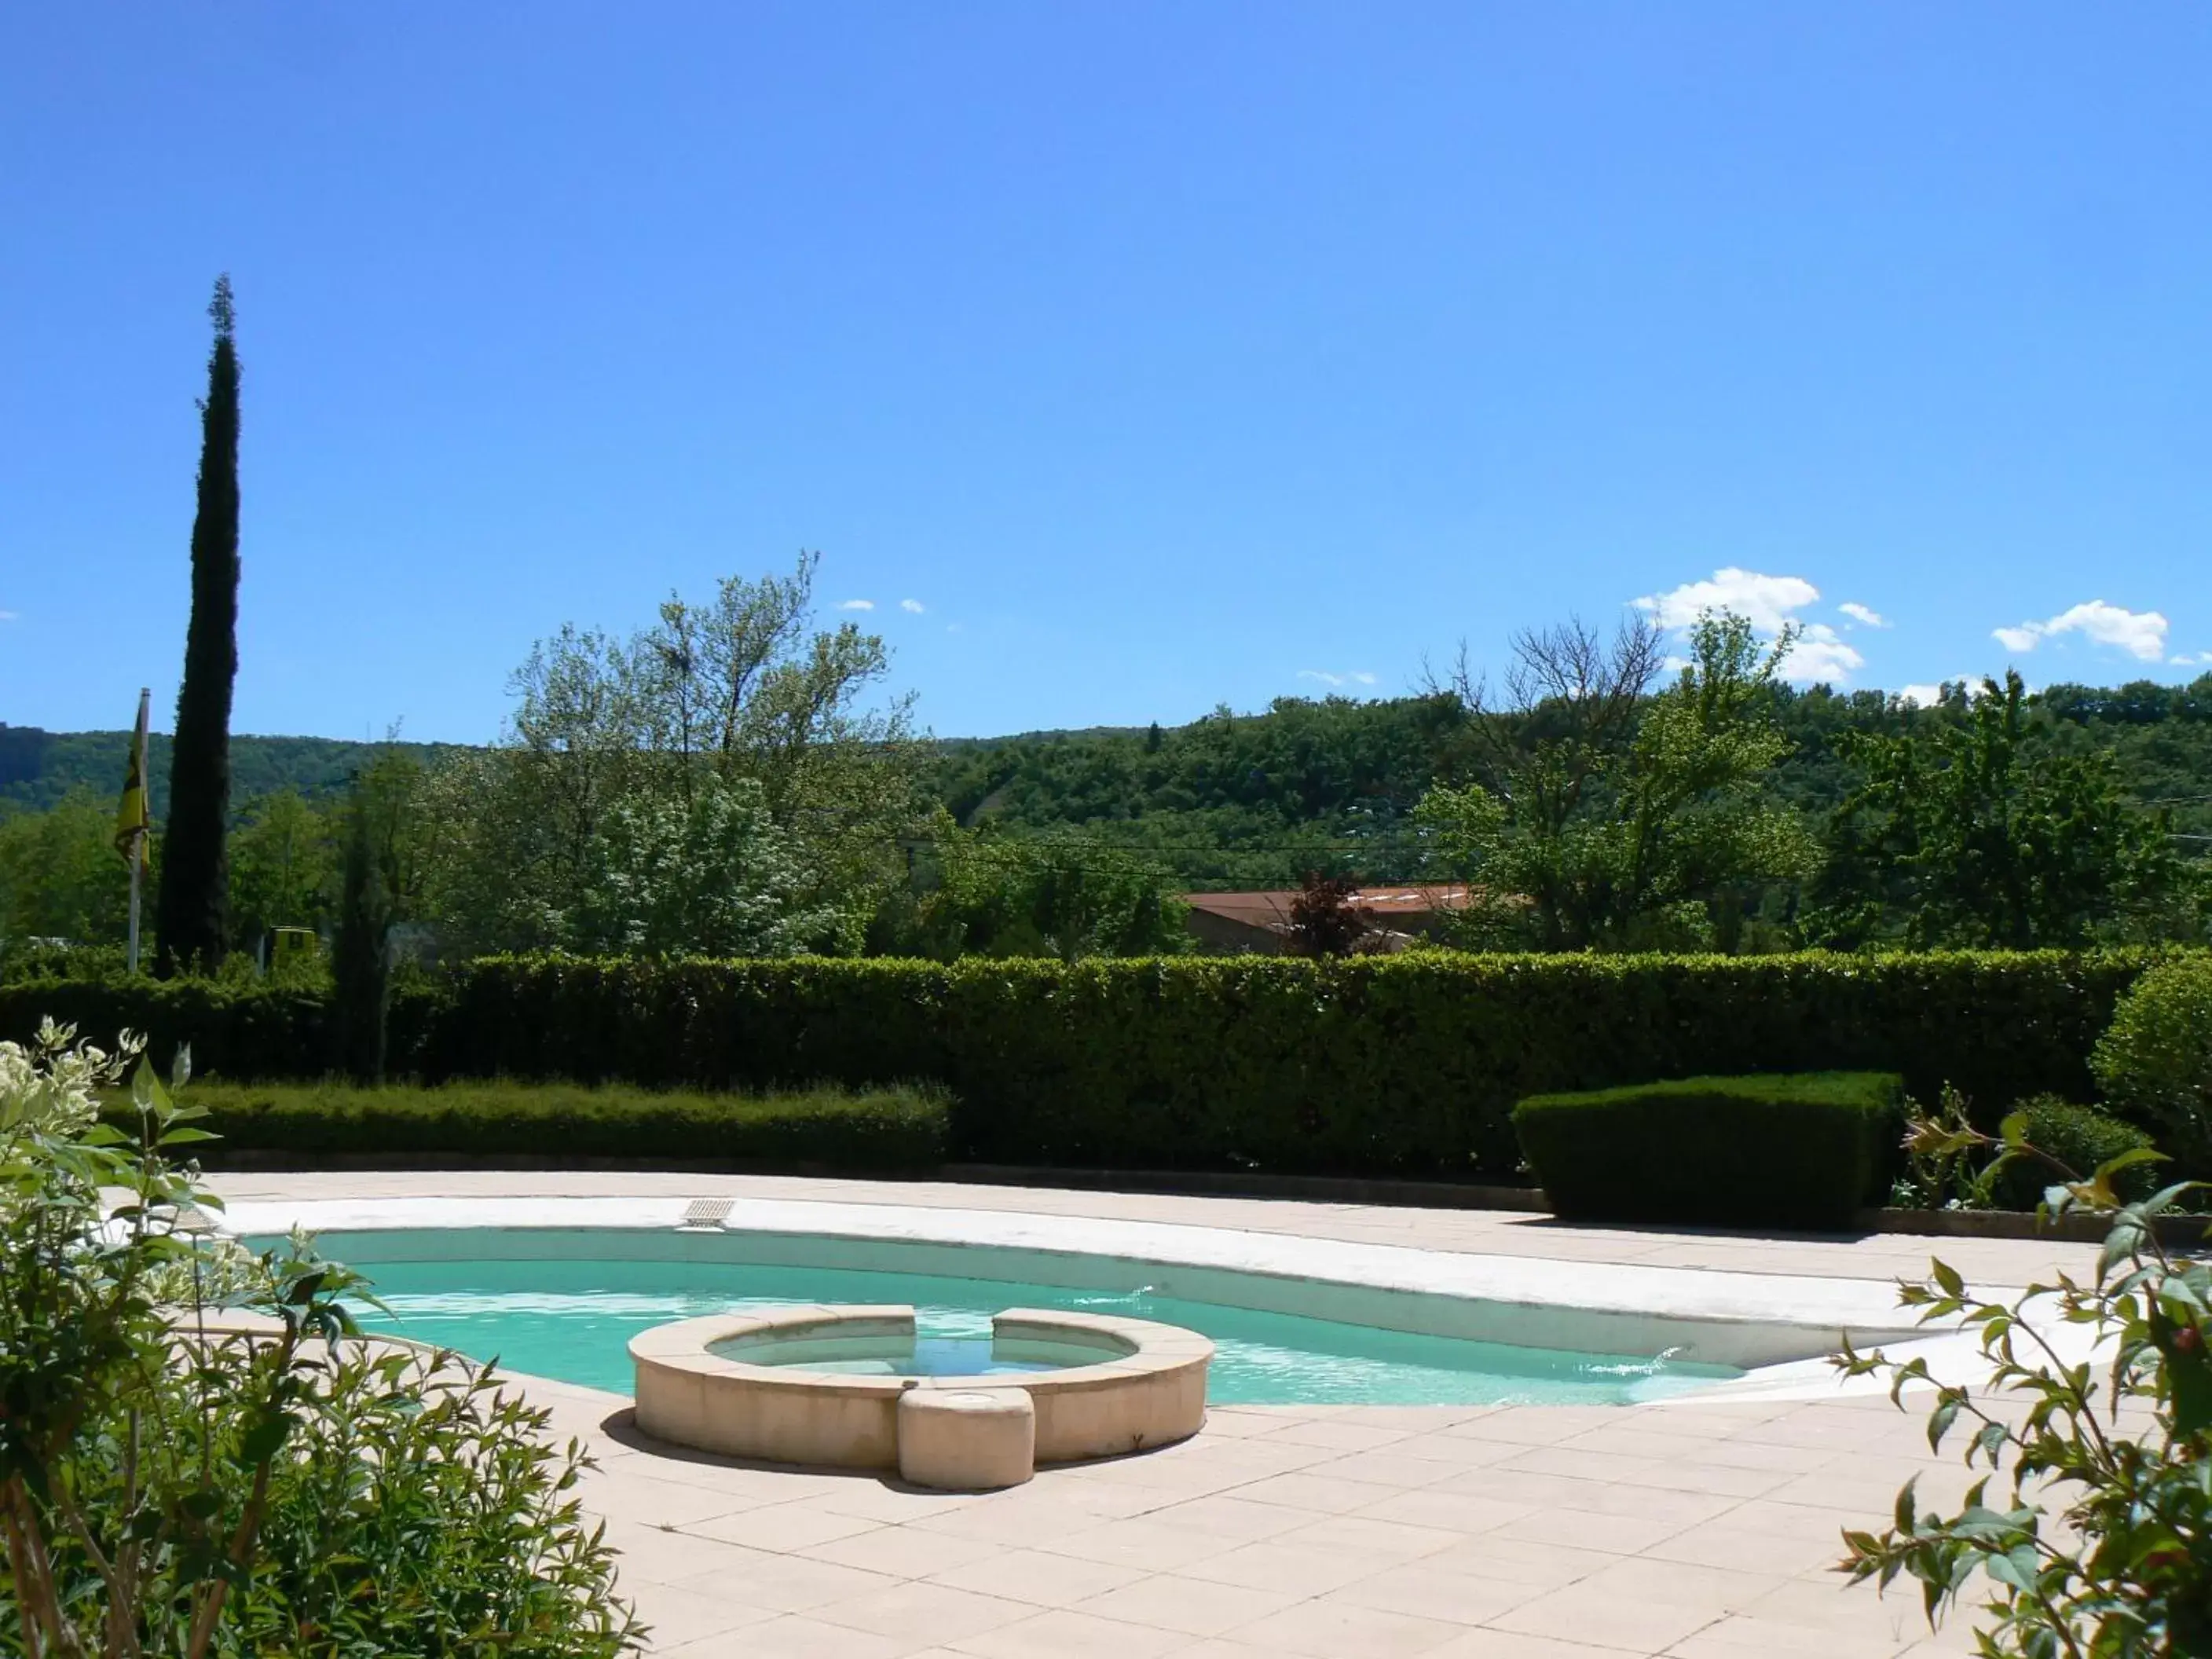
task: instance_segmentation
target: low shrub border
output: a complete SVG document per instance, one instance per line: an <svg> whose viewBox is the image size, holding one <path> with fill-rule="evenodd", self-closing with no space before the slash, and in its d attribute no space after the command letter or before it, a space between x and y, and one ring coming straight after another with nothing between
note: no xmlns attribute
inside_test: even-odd
<svg viewBox="0 0 2212 1659"><path fill-rule="evenodd" d="M1890 1073L1832 1073L1697 1078L1524 1098L1514 1108L1513 1124L1554 1213L1565 1219L1757 1224L1814 1229L1847 1228L1881 1185L1904 1120L1902 1079Z"/></svg>
<svg viewBox="0 0 2212 1659"><path fill-rule="evenodd" d="M2159 954L2115 951L1741 957L1413 955L1324 963L1261 957L1062 962L835 960L672 963L492 958L434 974L395 998L392 1046L394 1071L434 1081L504 1076L725 1091L925 1079L953 1094L949 1153L965 1162L1098 1169L1207 1170L1511 1182L1521 1161L1509 1113L1524 1096L1706 1073L1879 1069L1900 1073L1917 1099L1953 1082L1994 1122L2008 1103L2045 1089L2088 1097L2087 1058L2121 994ZM26 1036L46 1012L93 1032L148 1030L158 1055L189 1040L200 1073L234 1079L319 1076L331 1063L324 1000L301 990L186 981L106 981L0 986L0 1036Z"/></svg>
<svg viewBox="0 0 2212 1659"><path fill-rule="evenodd" d="M195 1125L222 1137L206 1146L210 1164L319 1158L420 1160L530 1158L743 1164L884 1173L933 1171L945 1158L949 1104L940 1090L903 1085L856 1091L831 1087L758 1096L650 1091L626 1086L460 1082L428 1088L401 1085L369 1089L339 1084L240 1084L206 1079L192 1085L191 1103L208 1115ZM135 1127L135 1108L119 1099L107 1109L118 1127Z"/></svg>

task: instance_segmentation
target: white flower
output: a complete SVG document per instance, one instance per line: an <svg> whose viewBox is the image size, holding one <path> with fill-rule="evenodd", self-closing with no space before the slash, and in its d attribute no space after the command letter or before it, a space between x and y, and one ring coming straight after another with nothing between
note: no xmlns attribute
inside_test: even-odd
<svg viewBox="0 0 2212 1659"><path fill-rule="evenodd" d="M126 1031L114 1055L88 1042L76 1042L75 1027L58 1025L48 1018L30 1046L0 1041L0 1132L70 1133L86 1127L99 1115L100 1091L118 1085L143 1043Z"/></svg>

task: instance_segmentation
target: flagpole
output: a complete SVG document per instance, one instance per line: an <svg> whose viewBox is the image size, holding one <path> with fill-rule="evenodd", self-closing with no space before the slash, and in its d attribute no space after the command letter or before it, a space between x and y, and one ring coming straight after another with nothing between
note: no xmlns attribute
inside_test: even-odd
<svg viewBox="0 0 2212 1659"><path fill-rule="evenodd" d="M140 921L142 881L144 848L144 837L143 833L134 839L130 865L130 902L127 959L128 972L134 975L138 972L140 952Z"/></svg>
<svg viewBox="0 0 2212 1659"><path fill-rule="evenodd" d="M127 972L134 975L139 971L140 954L142 888L149 831L143 823L131 837L129 854L130 887L127 955ZM135 729L133 765L142 792L150 792L150 781L146 773L146 749L150 694L149 688L143 688Z"/></svg>

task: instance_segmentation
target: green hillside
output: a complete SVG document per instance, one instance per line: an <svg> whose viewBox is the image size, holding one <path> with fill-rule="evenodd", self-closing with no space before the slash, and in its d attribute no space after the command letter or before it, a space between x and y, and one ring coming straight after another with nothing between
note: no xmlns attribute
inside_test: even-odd
<svg viewBox="0 0 2212 1659"><path fill-rule="evenodd" d="M118 793L125 778L131 735L127 731L58 732L0 723L0 802L34 809L49 809L76 788L103 796ZM388 745L319 738L240 736L232 738L233 800L240 804L289 787L312 798L343 790L350 774ZM155 814L166 813L171 742L166 734L154 733L149 744ZM454 750L454 745L399 744L428 763Z"/></svg>

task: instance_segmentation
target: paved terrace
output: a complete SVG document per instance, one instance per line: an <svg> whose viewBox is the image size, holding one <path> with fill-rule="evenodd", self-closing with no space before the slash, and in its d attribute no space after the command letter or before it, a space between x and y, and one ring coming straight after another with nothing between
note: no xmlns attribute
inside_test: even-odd
<svg viewBox="0 0 2212 1659"><path fill-rule="evenodd" d="M1217 1409L1193 1442L1133 1458L1042 1472L1028 1486L980 1497L921 1493L881 1477L761 1468L656 1445L634 1431L624 1396L526 1378L527 1392L600 1459L585 1496L623 1553L623 1587L654 1628L657 1654L757 1659L1884 1659L1972 1651L1963 1624L1929 1634L1911 1585L1882 1598L1830 1572L1842 1528L1879 1526L1904 1480L1918 1474L1924 1501L1952 1501L1966 1482L1955 1457L1929 1458L1917 1415L1877 1398L1624 1407L1235 1407ZM1777 1237L1565 1226L1530 1214L965 1186L671 1175L415 1172L225 1176L216 1183L232 1199L613 1195L765 1197L1050 1213L1172 1223L1459 1252L1882 1280L1919 1273L1936 1250L1981 1286L2020 1285L2061 1267L2087 1272L2089 1247L1968 1239Z"/></svg>

